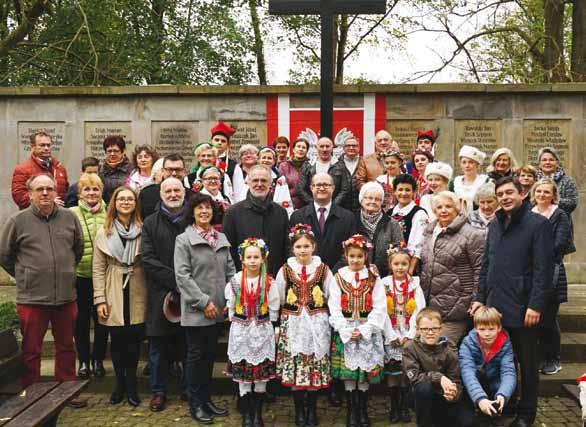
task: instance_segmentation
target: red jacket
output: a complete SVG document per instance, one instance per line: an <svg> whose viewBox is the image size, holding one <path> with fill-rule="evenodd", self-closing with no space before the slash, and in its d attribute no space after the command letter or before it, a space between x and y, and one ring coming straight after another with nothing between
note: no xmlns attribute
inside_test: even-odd
<svg viewBox="0 0 586 427"><path fill-rule="evenodd" d="M52 159L50 169L45 169L39 164L38 160L32 156L24 162L17 165L13 173L11 191L14 202L18 205L21 210L29 207L30 203L29 191L26 186L27 180L32 176L43 173L53 176L57 183L57 195L64 201L69 186L66 168L57 159Z"/></svg>

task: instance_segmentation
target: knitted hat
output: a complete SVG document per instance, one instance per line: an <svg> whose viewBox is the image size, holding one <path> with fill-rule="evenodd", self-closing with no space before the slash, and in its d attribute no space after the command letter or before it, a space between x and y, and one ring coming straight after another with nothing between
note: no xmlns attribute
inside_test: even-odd
<svg viewBox="0 0 586 427"><path fill-rule="evenodd" d="M459 158L464 157L468 158L476 162L481 166L486 156L486 154L474 147L467 145L461 146L458 156Z"/></svg>
<svg viewBox="0 0 586 427"><path fill-rule="evenodd" d="M544 147L540 149L538 153L538 160L539 162L541 158L544 153L547 153L551 154L559 163L560 159L559 156L556 150L552 147Z"/></svg>
<svg viewBox="0 0 586 427"><path fill-rule="evenodd" d="M453 171L452 167L448 164L443 162L432 162L427 165L425 171L424 177L427 181L428 176L433 174L441 176L445 178L449 181L453 178Z"/></svg>
<svg viewBox="0 0 586 427"><path fill-rule="evenodd" d="M211 135L212 137L216 135L217 134L221 134L225 136L225 137L229 139L233 136L232 135L237 131L224 122L220 121L218 121L215 126L211 129Z"/></svg>

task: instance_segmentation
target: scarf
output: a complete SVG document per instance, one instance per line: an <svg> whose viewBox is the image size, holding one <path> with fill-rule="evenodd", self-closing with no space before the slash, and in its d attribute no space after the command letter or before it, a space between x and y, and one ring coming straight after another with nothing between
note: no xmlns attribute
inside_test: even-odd
<svg viewBox="0 0 586 427"><path fill-rule="evenodd" d="M99 202L95 205L93 207L89 206L86 202L82 201L79 201L79 204L80 208L89 212L93 215L97 214L100 210L102 204L103 203Z"/></svg>
<svg viewBox="0 0 586 427"><path fill-rule="evenodd" d="M307 157L299 160L297 159L291 159L290 161L292 165L295 169L300 170L300 169L305 162L307 161Z"/></svg>
<svg viewBox="0 0 586 427"><path fill-rule="evenodd" d="M168 209L164 203L161 203L161 212L174 224L178 223L183 217L183 210L181 209L177 212L172 212Z"/></svg>
<svg viewBox="0 0 586 427"><path fill-rule="evenodd" d="M249 190L246 195L246 199L250 204L253 211L262 215L265 216L269 211L272 206L272 202L271 198L267 196L264 200L262 200L252 195L251 191Z"/></svg>
<svg viewBox="0 0 586 427"><path fill-rule="evenodd" d="M41 158L36 156L32 156L34 161L42 168L46 170L48 170L51 168L52 164L52 158L44 159Z"/></svg>
<svg viewBox="0 0 586 427"><path fill-rule="evenodd" d="M372 214L368 214L361 210L360 213L360 218L362 223L366 229L369 240L372 241L374 237L375 230L383 215L382 209L376 213Z"/></svg>
<svg viewBox="0 0 586 427"><path fill-rule="evenodd" d="M123 288L125 288L129 281L131 275L138 242L138 238L141 233L141 228L136 225L136 223L132 222L128 231L117 219L114 221L115 231L107 237L107 246L114 258L125 267L126 278L123 284ZM126 239L126 245L123 244L122 239Z"/></svg>
<svg viewBox="0 0 586 427"><path fill-rule="evenodd" d="M105 159L105 163L110 169L115 170L116 170L117 167L125 161L126 157L127 156L123 155L120 161L116 162L111 162L108 157Z"/></svg>
<svg viewBox="0 0 586 427"><path fill-rule="evenodd" d="M193 226L198 233L203 239L207 241L210 246L215 250L217 246L218 236L218 232L212 227L211 227L207 230L205 230L199 227L194 223Z"/></svg>
<svg viewBox="0 0 586 427"><path fill-rule="evenodd" d="M556 169L551 175L547 176L539 169L537 172L536 176L536 180L545 179L543 178L552 180L557 183L565 174L565 173L562 167L558 166L557 167Z"/></svg>

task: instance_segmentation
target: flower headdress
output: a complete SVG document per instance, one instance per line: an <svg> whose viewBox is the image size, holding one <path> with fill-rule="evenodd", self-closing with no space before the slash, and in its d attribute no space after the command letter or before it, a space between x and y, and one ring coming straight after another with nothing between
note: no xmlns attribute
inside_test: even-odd
<svg viewBox="0 0 586 427"><path fill-rule="evenodd" d="M367 241L365 237L359 234L355 234L348 239L344 241L342 245L343 245L344 250L346 250L351 247L357 247L361 249L368 250L373 248L373 245L369 242Z"/></svg>
<svg viewBox="0 0 586 427"><path fill-rule="evenodd" d="M240 259L242 259L244 255L246 248L253 246L259 248L261 252L261 256L265 259L268 257L269 251L268 246L264 240L255 237L251 237L244 240L238 247L238 254Z"/></svg>
<svg viewBox="0 0 586 427"><path fill-rule="evenodd" d="M315 237L313 232L311 226L307 224L298 223L290 229L290 232L288 236L291 241L295 236L300 234Z"/></svg>
<svg viewBox="0 0 586 427"><path fill-rule="evenodd" d="M401 152L394 149L389 149L383 152L381 157L384 158L393 156L397 157L402 163L404 160L404 158Z"/></svg>
<svg viewBox="0 0 586 427"><path fill-rule="evenodd" d="M393 255L398 253L402 253L406 254L410 257L413 257L414 253L411 249L407 248L406 242L405 241L401 241L399 245L394 245L391 243L387 251L387 256L389 257Z"/></svg>

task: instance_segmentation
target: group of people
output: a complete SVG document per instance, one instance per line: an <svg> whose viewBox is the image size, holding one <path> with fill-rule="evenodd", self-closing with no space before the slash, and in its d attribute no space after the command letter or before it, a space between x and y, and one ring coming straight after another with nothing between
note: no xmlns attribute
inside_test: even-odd
<svg viewBox="0 0 586 427"><path fill-rule="evenodd" d="M57 382L103 375L108 335L116 383L109 402L138 406L137 369L142 341L148 337L152 411L165 410L171 366L182 365L181 398L189 402L191 416L201 424L211 424L228 411L212 403L212 374L218 340L229 321L227 374L238 384L243 427L262 426L262 404L270 400L266 384L276 380L292 391L296 426L318 426L317 392L326 389L330 404L341 405L339 390L345 390L348 427L369 427L368 402L370 384L385 382L391 399L389 422L409 421L413 407L418 426L492 424L506 408L516 413L515 426L531 426L536 418L538 373L555 374L561 369L558 309L568 296L563 257L574 250L571 214L577 205L577 185L563 170L556 150L545 146L539 153L539 166L518 166L511 150L502 147L493 154L486 175L480 172L486 155L472 146L463 146L457 155L462 175L454 177L452 166L435 160L435 132L419 131L412 156L408 160L385 129L375 135L375 152L360 156L360 140L348 136L339 159L333 158L334 142L324 136L316 142L317 157L308 160L309 141L279 137L270 147L241 146L235 162L230 156L231 127L220 121L211 131L211 140L195 146L195 164L190 167L178 152L159 159L155 150L146 145L137 146L130 160L122 136L109 136L103 141L104 160L85 158L78 182L70 186L66 169L51 153L51 137L42 131L31 137L31 157L14 170L11 194L21 210L5 221L0 237L0 265L16 279L18 313L23 337L24 387L39 381L42 342L50 321L55 339L55 375ZM94 341L90 351L90 323L94 322ZM75 398L70 405L83 408L85 401ZM515 392L517 375L521 380L520 394Z"/></svg>

